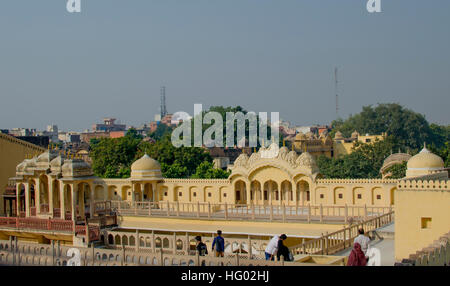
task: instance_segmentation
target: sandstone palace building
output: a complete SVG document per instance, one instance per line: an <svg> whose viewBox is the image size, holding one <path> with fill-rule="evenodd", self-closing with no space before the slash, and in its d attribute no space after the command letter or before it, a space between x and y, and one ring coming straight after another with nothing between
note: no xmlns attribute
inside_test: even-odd
<svg viewBox="0 0 450 286"><path fill-rule="evenodd" d="M250 209L255 213L257 209L275 208L286 213L286 209L297 212L298 208L313 207L320 210L320 218L325 207L353 208L387 208L395 211L396 243L396 259L405 258L428 245L449 231L450 182L442 159L425 148L418 154L408 159L406 177L402 179L325 179L320 173L313 155L307 152L299 154L284 147L279 148L274 144L267 148L262 148L249 156L243 153L235 161L228 179L169 179L162 176L160 163L146 155L134 162L131 168L131 177L124 179L105 179L94 176L90 165L83 160L72 157L68 158L54 150L48 150L35 157L24 160L17 165L15 177L10 178L10 186L3 195L4 215L8 217L18 216L28 218L71 220L75 223L95 214L96 202L113 202L119 207L134 207L135 214L142 212L151 216L153 203L160 211L175 212L188 205L195 212L206 207L209 213L222 210L228 211L228 206L237 209L245 206L248 214Z"/></svg>

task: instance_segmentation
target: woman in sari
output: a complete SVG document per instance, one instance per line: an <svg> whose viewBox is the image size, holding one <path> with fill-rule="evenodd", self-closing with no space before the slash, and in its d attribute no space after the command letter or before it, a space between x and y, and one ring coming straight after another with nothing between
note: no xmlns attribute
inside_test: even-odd
<svg viewBox="0 0 450 286"><path fill-rule="evenodd" d="M367 262L366 258L364 254L361 249L361 245L358 243L354 243L354 246L349 256L348 263L347 261L347 266L366 266Z"/></svg>

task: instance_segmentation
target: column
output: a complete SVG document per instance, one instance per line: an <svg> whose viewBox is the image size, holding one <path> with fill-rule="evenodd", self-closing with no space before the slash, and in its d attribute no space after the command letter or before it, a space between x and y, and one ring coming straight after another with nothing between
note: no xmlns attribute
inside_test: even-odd
<svg viewBox="0 0 450 286"><path fill-rule="evenodd" d="M20 192L21 192L20 188L21 184L20 183L16 183L16 216L19 217L20 213Z"/></svg>
<svg viewBox="0 0 450 286"><path fill-rule="evenodd" d="M296 185L292 182L291 181L292 187L293 195L295 202L296 207L298 204L298 196L297 194L298 190L297 185Z"/></svg>
<svg viewBox="0 0 450 286"><path fill-rule="evenodd" d="M249 205L251 204L251 185L250 183L246 181L244 184L245 184L246 190L246 204Z"/></svg>
<svg viewBox="0 0 450 286"><path fill-rule="evenodd" d="M94 209L95 203L95 190L94 190L92 182L89 183L90 193L90 218L93 218L94 216L94 215L95 207Z"/></svg>
<svg viewBox="0 0 450 286"><path fill-rule="evenodd" d="M269 181L268 186L268 191L269 203L271 206L272 202L272 192L273 186L272 181Z"/></svg>
<svg viewBox="0 0 450 286"><path fill-rule="evenodd" d="M65 214L66 210L65 207L65 186L63 182L60 182L60 189L59 187L60 193L60 217L61 219L65 219Z"/></svg>
<svg viewBox="0 0 450 286"><path fill-rule="evenodd" d="M283 188L283 183L280 183L279 185L280 187L279 192L279 196L280 202L279 200L279 204L281 207L283 203L285 198L284 197L286 189L286 187Z"/></svg>
<svg viewBox="0 0 450 286"><path fill-rule="evenodd" d="M41 213L40 202L40 197L41 183L41 179L39 178L36 183L35 186L35 199L36 215L39 215Z"/></svg>
<svg viewBox="0 0 450 286"><path fill-rule="evenodd" d="M84 200L85 194L86 189L84 184L81 184L81 185L78 190L77 195L78 193L78 208L80 215L81 219L84 220L85 216L85 204Z"/></svg>
<svg viewBox="0 0 450 286"><path fill-rule="evenodd" d="M30 212L31 208L30 203L30 185L29 183L25 183L25 207L26 217L30 217ZM18 214L20 215L20 211Z"/></svg>
<svg viewBox="0 0 450 286"><path fill-rule="evenodd" d="M77 186L77 185L72 183L70 186L71 186L71 190L72 194L71 197L72 211L71 209L72 215L72 221L76 222L77 215L76 210L76 197L79 192Z"/></svg>
<svg viewBox="0 0 450 286"><path fill-rule="evenodd" d="M152 182L152 189L153 201L155 202L159 201L158 200L157 196L156 198L157 194L157 186L156 182Z"/></svg>
<svg viewBox="0 0 450 286"><path fill-rule="evenodd" d="M53 181L50 177L48 184L48 191L49 199L48 197L49 205L49 213L52 219L53 217L53 185Z"/></svg>
<svg viewBox="0 0 450 286"><path fill-rule="evenodd" d="M132 186L132 200L133 204L135 201L135 196L136 188L136 184L135 182Z"/></svg>

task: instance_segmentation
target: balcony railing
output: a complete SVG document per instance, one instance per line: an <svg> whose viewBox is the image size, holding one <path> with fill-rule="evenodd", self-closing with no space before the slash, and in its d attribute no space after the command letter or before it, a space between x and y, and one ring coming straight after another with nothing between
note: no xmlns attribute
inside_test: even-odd
<svg viewBox="0 0 450 286"><path fill-rule="evenodd" d="M46 219L33 218L5 217L0 217L0 228L11 228L19 230L39 230L48 231L65 232L69 232L74 233L78 235L86 235L86 226L74 225L74 222L70 220ZM91 225L93 226L89 226L90 240L99 240L100 227L96 225Z"/></svg>
<svg viewBox="0 0 450 286"><path fill-rule="evenodd" d="M393 210L391 207L375 206L337 206L313 205L297 206L275 205L234 204L196 203L168 202L169 201L149 202L111 201L112 210L117 212L118 215L127 216L180 217L191 218L240 220L245 219L268 221L279 221L286 222L290 221L313 222L325 222L348 223L362 221L388 213Z"/></svg>

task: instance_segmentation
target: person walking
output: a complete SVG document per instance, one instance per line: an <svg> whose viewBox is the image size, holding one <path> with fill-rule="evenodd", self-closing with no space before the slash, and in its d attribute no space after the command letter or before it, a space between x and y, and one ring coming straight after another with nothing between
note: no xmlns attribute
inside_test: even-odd
<svg viewBox="0 0 450 286"><path fill-rule="evenodd" d="M366 266L367 262L365 255L361 249L361 245L360 244L356 242L350 254L348 259L347 266Z"/></svg>
<svg viewBox="0 0 450 286"><path fill-rule="evenodd" d="M204 256L208 254L207 246L202 241L201 236L196 236L197 245L196 248L199 255L200 256Z"/></svg>
<svg viewBox="0 0 450 286"><path fill-rule="evenodd" d="M212 246L213 252L215 249L215 256L218 257L224 257L224 248L225 242L223 237L222 236L222 231L220 230L217 231L217 236L215 237L213 241Z"/></svg>
<svg viewBox="0 0 450 286"><path fill-rule="evenodd" d="M354 243L356 243L360 244L362 252L365 254L363 255L367 255L367 251L369 246L370 240L370 238L366 236L365 237L365 232L363 228L361 226L358 230L358 234L360 234L354 239Z"/></svg>

